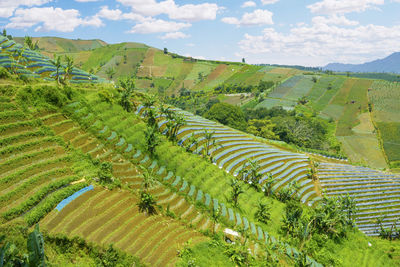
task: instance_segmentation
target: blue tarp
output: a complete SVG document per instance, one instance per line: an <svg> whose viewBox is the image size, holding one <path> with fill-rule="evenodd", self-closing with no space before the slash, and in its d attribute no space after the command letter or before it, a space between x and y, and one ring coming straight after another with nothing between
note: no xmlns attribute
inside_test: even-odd
<svg viewBox="0 0 400 267"><path fill-rule="evenodd" d="M63 200L57 205L55 209L58 209L56 210L61 211L65 206L78 197L86 192L94 189L93 185L90 185L76 192L67 198Z"/></svg>

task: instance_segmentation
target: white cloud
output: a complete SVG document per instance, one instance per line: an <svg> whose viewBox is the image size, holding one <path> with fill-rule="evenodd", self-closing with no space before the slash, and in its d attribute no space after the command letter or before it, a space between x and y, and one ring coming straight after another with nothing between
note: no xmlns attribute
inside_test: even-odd
<svg viewBox="0 0 400 267"><path fill-rule="evenodd" d="M244 2L241 6L243 8L251 7L255 7L256 5L257 4L253 1L248 1Z"/></svg>
<svg viewBox="0 0 400 267"><path fill-rule="evenodd" d="M74 0L77 2L96 2L100 0L98 0Z"/></svg>
<svg viewBox="0 0 400 267"><path fill-rule="evenodd" d="M328 24L334 25L353 26L355 26L359 24L359 22L357 21L353 21L348 19L342 15L332 15L334 16L327 17L321 16L317 16L311 19L314 24L325 24L330 25ZM302 26L304 25L300 25L298 26Z"/></svg>
<svg viewBox="0 0 400 267"><path fill-rule="evenodd" d="M280 0L261 0L262 4L265 5L269 4L273 4L279 1Z"/></svg>
<svg viewBox="0 0 400 267"><path fill-rule="evenodd" d="M188 35L182 32L169 32L171 33L167 33L163 36L159 38L164 40L167 39L182 39L190 37L190 35Z"/></svg>
<svg viewBox="0 0 400 267"><path fill-rule="evenodd" d="M98 17L105 18L111 20L120 20L122 17L122 11L118 9L113 9L115 10L108 9L108 6L102 6L100 11L97 14Z"/></svg>
<svg viewBox="0 0 400 267"><path fill-rule="evenodd" d="M189 23L180 23L171 21L167 21L159 19L149 19L133 26L131 30L128 32L133 33L149 34L151 33L176 32L184 28L188 28L192 25Z"/></svg>
<svg viewBox="0 0 400 267"><path fill-rule="evenodd" d="M84 18L81 18L78 10L73 9L69 9L65 10L60 8L45 7L43 8L17 9L15 12L15 16L10 19L10 23L6 25L6 28L26 29L36 25L35 31L48 31L71 32L78 26L91 26L98 27L103 26L102 22L99 17L96 16Z"/></svg>
<svg viewBox="0 0 400 267"><path fill-rule="evenodd" d="M238 26L242 26L263 25L269 25L273 24L273 20L272 19L273 13L267 10L264 10L258 9L251 13L247 13L247 12L243 15L241 19L239 19L232 17L228 17L222 18L222 22L229 24L233 24Z"/></svg>
<svg viewBox="0 0 400 267"><path fill-rule="evenodd" d="M34 6L40 6L47 3L53 1L51 0L1 0L0 3L0 17L4 17L6 18L12 16L14 12L18 7L23 6L31 7Z"/></svg>
<svg viewBox="0 0 400 267"><path fill-rule="evenodd" d="M163 14L167 14L170 19L174 19L188 21L213 20L216 18L217 12L221 9L218 5L213 3L191 4L182 5L180 6L176 4L174 0L167 0L159 2L152 0L116 0L124 5L131 7L134 12L140 14L144 16L155 16Z"/></svg>
<svg viewBox="0 0 400 267"><path fill-rule="evenodd" d="M311 11L312 13L327 14L329 15L334 14L342 14L354 12L362 12L368 9L374 8L378 5L383 5L385 0L324 0L307 6Z"/></svg>
<svg viewBox="0 0 400 267"><path fill-rule="evenodd" d="M393 52L398 51L398 45L400 42L400 26L387 27L369 24L371 25L351 27L341 27L342 23L331 24L331 17L324 20L320 18L316 19L314 17L312 25L297 26L291 29L289 33L281 33L272 28L266 28L261 35L255 35L245 34L244 39L239 42L240 54L245 54L253 58L252 63L269 63L292 64L301 64L311 66L324 65L330 62L359 63L371 60Z"/></svg>

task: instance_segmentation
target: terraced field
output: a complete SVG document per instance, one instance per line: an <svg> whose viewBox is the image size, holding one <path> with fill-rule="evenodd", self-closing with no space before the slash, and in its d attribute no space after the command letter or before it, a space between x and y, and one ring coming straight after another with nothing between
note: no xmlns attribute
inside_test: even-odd
<svg viewBox="0 0 400 267"><path fill-rule="evenodd" d="M2 221L9 221L22 215L29 225L36 222L54 207L59 201L87 185L84 178L94 174L84 168L77 168L76 164L79 157L68 151L61 139L56 137L43 126L40 120L34 119L33 115L21 111L10 98L2 96L0 104L0 142L1 146L0 153L0 212Z"/></svg>
<svg viewBox="0 0 400 267"><path fill-rule="evenodd" d="M217 123L207 120L184 111L177 111L185 115L187 124L179 129L177 136L180 144L185 145L190 137L197 137L197 145L192 147L192 151L199 154L205 149L204 145L207 141L205 137L205 131L213 132L213 136L210 147L208 147L209 153L216 165L230 173L236 176L241 169L247 164L249 159L256 161L260 167L257 171L263 175L259 182L261 185L270 173L276 180L273 189L278 190L286 186L292 182L298 182L301 188L299 192L304 203L318 197L315 188L315 184L306 176L310 168L307 156L279 149L256 140L255 138ZM166 122L168 122L161 116L158 122L160 131L164 131ZM139 108L139 113L143 108Z"/></svg>
<svg viewBox="0 0 400 267"><path fill-rule="evenodd" d="M176 110L187 117L187 124L178 131L178 138L183 145L189 137L194 136L198 138L198 144L192 148L194 153L199 153L205 148L201 145L207 141L204 136L205 130L214 132L214 140L209 150L215 164L236 176L248 159L254 159L261 166L259 170L263 177L259 182L263 183L267 173L271 173L276 180L273 189L278 190L293 181L297 181L301 187L300 192L302 201L312 204L319 199L316 189L317 185L307 178L306 171L310 168L307 156L280 150L261 142L257 141L246 135L222 125L201 118L184 111ZM400 193L399 188L400 176L386 173L362 167L357 167L347 164L321 162L318 170L319 186L325 196L354 196L357 203L356 223L361 230L369 235L378 235L375 220L379 218L384 218L384 226L389 227L397 220L400 212L399 205ZM160 118L159 123L160 130L164 132L166 120Z"/></svg>
<svg viewBox="0 0 400 267"><path fill-rule="evenodd" d="M383 218L383 225L388 228L397 221L400 215L400 175L389 174L363 167L359 167L346 164L339 164L321 163L318 171L318 175L322 188L327 196L345 196L348 194L354 197L358 210L356 216L356 223L359 229L368 235L374 236L378 235L376 224L377 219Z"/></svg>
<svg viewBox="0 0 400 267"><path fill-rule="evenodd" d="M8 40L5 36L0 36L0 66L8 69L18 74L23 74L28 77L39 78L52 79L56 72L56 68L51 64L50 59L35 51L23 47L22 45L18 44L12 40ZM99 81L98 77L90 74L77 68L74 68L70 74L71 78L70 82L74 83L91 82L97 82ZM59 71L60 75L64 75L65 73L62 67ZM18 51L23 52L18 55Z"/></svg>

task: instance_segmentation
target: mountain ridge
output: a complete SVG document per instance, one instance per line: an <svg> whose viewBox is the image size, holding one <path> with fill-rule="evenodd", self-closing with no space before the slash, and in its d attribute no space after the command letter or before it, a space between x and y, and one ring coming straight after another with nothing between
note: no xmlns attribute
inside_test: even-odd
<svg viewBox="0 0 400 267"><path fill-rule="evenodd" d="M341 72L345 71L356 72L384 72L395 73L400 74L400 52L395 52L384 58L371 61L360 64L354 64L332 63L328 64L321 69L325 70L336 71Z"/></svg>

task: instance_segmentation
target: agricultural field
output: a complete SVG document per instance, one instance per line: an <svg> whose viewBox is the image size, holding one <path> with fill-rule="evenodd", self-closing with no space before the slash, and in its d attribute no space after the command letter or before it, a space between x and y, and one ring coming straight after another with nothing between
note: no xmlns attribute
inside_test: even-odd
<svg viewBox="0 0 400 267"><path fill-rule="evenodd" d="M400 87L398 83L392 83L381 81L375 81L368 92L368 96L372 106L372 116L379 133L380 137L382 140L382 145L390 165L394 168L399 168L400 166L400 109L398 100L400 96Z"/></svg>
<svg viewBox="0 0 400 267"><path fill-rule="evenodd" d="M400 131L399 106L395 100L400 98L398 84L318 73L310 75L295 69L190 60L136 43L109 45L93 41L72 45L55 43L54 48L81 59L86 68L104 64L98 73L105 75L105 68L115 67L118 77L137 73L134 90L96 81L83 84L68 82L64 86L48 79L21 81L17 73L10 74L2 67L0 86L0 234L9 226L17 224L27 230L38 224L48 240L53 240L50 252L55 255L54 244L75 240L84 248L83 256L94 245L93 252L107 250L128 257L134 266L186 266L195 264L201 266L259 266L269 261L279 266L398 266L400 261L400 244L395 240L385 240L382 233L393 227L400 214L399 175L376 169L396 168L400 162ZM332 120L329 131L335 132L349 160L302 151L296 146L246 133L165 104L148 93L178 94L182 87L192 90L206 90L223 83L257 86L261 80L279 82L256 108L280 106L295 110L302 116L319 116ZM250 93L212 95L221 101L241 105L250 100L258 101L261 96ZM0 43L3 48L20 49L19 45L3 38ZM57 256L51 255L49 264L64 265L64 261L53 261ZM70 265L84 263L78 258L70 260ZM304 97L309 103L298 104L298 99ZM93 253L86 263L96 261ZM291 225L291 216L295 216L297 221ZM238 254L246 263L237 262ZM28 51L30 58L37 54ZM236 243L225 242L227 237ZM85 72L75 69L81 75Z"/></svg>

